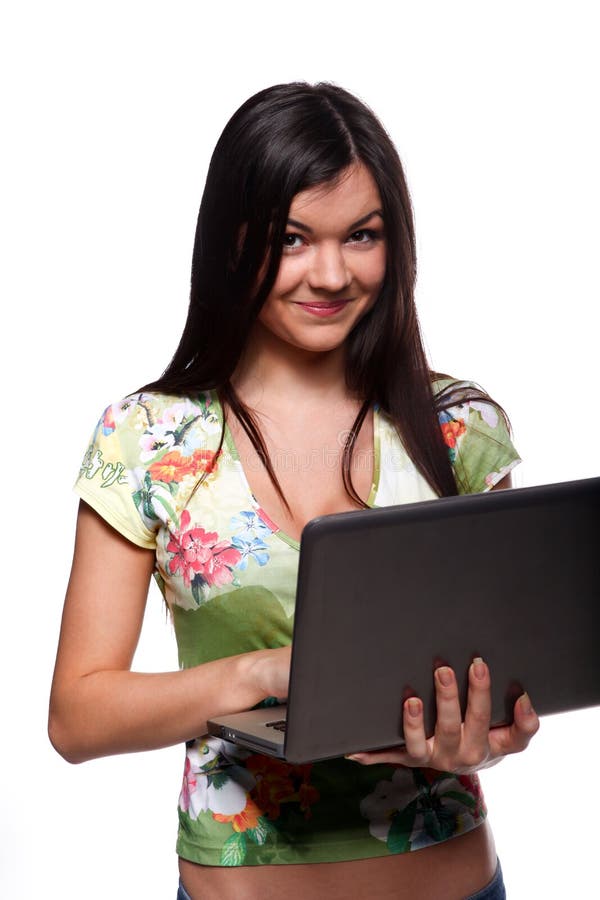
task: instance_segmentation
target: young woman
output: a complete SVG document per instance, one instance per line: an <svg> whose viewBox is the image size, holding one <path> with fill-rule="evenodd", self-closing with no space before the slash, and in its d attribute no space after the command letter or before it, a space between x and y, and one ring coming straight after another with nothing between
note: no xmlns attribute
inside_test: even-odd
<svg viewBox="0 0 600 900"><path fill-rule="evenodd" d="M471 664L467 717L462 726L455 677L447 666L434 672L439 717L434 738L425 739L421 701L412 697L404 706L406 747L302 766L287 765L205 735L207 719L287 696L299 538L306 521L321 514L505 487L518 460L501 410L475 386L429 372L414 308L415 244L409 195L396 149L373 113L349 93L333 85L293 83L265 89L242 105L225 128L211 162L198 219L188 320L173 360L161 378L106 409L96 428L76 485L81 498L72 574L69 582L51 701L50 736L59 753L72 762L186 742L184 781L179 801L180 898L354 897L425 898L503 897L505 893L475 771L525 747L539 724L526 694L516 702L513 726L490 731L490 673L482 659ZM130 671L153 573L173 616L182 669L175 672L145 675Z"/></svg>

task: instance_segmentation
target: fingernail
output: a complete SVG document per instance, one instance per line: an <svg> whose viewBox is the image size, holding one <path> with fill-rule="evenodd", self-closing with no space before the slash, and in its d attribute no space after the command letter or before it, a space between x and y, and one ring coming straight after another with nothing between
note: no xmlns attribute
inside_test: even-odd
<svg viewBox="0 0 600 900"><path fill-rule="evenodd" d="M473 659L472 664L473 672L475 677L480 680L485 677L486 671L484 663L482 657L477 657Z"/></svg>
<svg viewBox="0 0 600 900"><path fill-rule="evenodd" d="M524 692L519 699L522 712L526 715L531 715L534 711L528 693Z"/></svg>
<svg viewBox="0 0 600 900"><path fill-rule="evenodd" d="M451 669L447 666L442 666L436 670L436 674L438 678L440 683L444 686L450 686L453 682L453 674Z"/></svg>
<svg viewBox="0 0 600 900"><path fill-rule="evenodd" d="M419 699L415 697L412 697L407 700L407 706L408 712L411 717L415 718L419 716L421 712L421 704Z"/></svg>
<svg viewBox="0 0 600 900"><path fill-rule="evenodd" d="M345 758L349 760L356 761L360 761L360 757L358 755L354 755L350 754L351 755L345 755Z"/></svg>

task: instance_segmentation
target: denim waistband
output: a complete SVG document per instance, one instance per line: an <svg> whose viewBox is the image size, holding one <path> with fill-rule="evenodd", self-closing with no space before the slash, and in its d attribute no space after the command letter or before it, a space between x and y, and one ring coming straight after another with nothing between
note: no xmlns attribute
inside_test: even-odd
<svg viewBox="0 0 600 900"><path fill-rule="evenodd" d="M506 892L500 864L498 860L496 871L492 880L484 887L479 891L471 895L464 900L506 900Z"/></svg>
<svg viewBox="0 0 600 900"><path fill-rule="evenodd" d="M177 900L191 900L189 895L185 889L181 881L179 881L177 896Z"/></svg>

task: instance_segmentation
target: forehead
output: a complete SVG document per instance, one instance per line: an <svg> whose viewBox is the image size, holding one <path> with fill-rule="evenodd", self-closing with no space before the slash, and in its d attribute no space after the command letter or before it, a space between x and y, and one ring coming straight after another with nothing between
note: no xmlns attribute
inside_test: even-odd
<svg viewBox="0 0 600 900"><path fill-rule="evenodd" d="M317 185L299 193L294 197L290 206L289 216L311 226L339 223L340 227L359 219L373 210L381 210L381 198L375 180L364 164L357 164L345 170L333 181Z"/></svg>

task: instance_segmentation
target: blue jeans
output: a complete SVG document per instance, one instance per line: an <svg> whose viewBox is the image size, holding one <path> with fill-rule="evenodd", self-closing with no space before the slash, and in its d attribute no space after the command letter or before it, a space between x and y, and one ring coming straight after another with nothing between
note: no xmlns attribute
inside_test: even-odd
<svg viewBox="0 0 600 900"><path fill-rule="evenodd" d="M491 882L479 891L464 899L467 900L506 900L506 892L499 860L498 862L496 872ZM184 900L186 899L184 894Z"/></svg>
<svg viewBox="0 0 600 900"><path fill-rule="evenodd" d="M469 896L466 900L506 900L506 893L501 870L500 863L498 862L496 872L492 881L478 892ZM180 881L177 896L177 900L192 900Z"/></svg>

